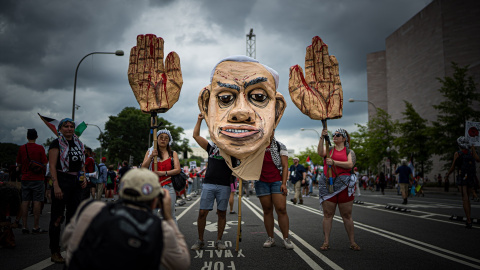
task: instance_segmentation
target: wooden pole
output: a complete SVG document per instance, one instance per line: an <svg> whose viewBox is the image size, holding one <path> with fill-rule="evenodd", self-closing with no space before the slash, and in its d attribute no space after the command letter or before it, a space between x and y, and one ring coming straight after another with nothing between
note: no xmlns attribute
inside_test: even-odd
<svg viewBox="0 0 480 270"><path fill-rule="evenodd" d="M334 191L333 187L333 183L332 170L331 165L329 165L327 171L328 181L327 185L329 190L329 193L333 193ZM329 150L330 142L328 135L326 136L325 137L325 144L324 142L326 154L326 158L330 158L330 154ZM326 120L322 120L323 129L326 130L327 130L327 120L325 119Z"/></svg>
<svg viewBox="0 0 480 270"><path fill-rule="evenodd" d="M151 112L151 127L153 127L153 138L154 150L157 150L157 129L158 125L157 124L157 112ZM157 155L155 155L154 158L153 163L154 161L153 167L153 171L157 171Z"/></svg>
<svg viewBox="0 0 480 270"><path fill-rule="evenodd" d="M238 221L237 230L236 247L235 251L238 252L239 250L239 241L240 243L242 239L241 232L242 232L241 227L242 217L241 213L242 197L243 190L242 187L242 179L238 178L239 180L239 188L238 207Z"/></svg>

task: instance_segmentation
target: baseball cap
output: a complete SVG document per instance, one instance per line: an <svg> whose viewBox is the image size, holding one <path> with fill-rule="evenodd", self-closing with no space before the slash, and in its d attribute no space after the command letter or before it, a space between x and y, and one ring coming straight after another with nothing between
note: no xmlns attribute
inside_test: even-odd
<svg viewBox="0 0 480 270"><path fill-rule="evenodd" d="M151 171L145 168L138 169L132 169L127 172L122 178L120 189L120 197L127 200L136 201L148 201L153 199L160 194L164 195L163 194L163 190L160 185L157 175Z"/></svg>
<svg viewBox="0 0 480 270"><path fill-rule="evenodd" d="M106 157L102 157L101 161L104 162L106 162Z"/></svg>
<svg viewBox="0 0 480 270"><path fill-rule="evenodd" d="M294 156L292 160L299 160L299 158L295 156L295 158Z"/></svg>

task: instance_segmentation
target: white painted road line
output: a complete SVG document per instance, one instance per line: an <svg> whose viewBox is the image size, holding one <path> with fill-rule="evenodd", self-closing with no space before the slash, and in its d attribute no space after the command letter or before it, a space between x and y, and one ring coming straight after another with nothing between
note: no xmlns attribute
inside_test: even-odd
<svg viewBox="0 0 480 270"><path fill-rule="evenodd" d="M332 268L332 269L339 270L343 269L325 256L318 250L312 246L307 242L292 231L290 229L289 232L290 237L294 238L298 241L304 246L311 252L314 254L320 259ZM250 205L246 205L253 211L252 207L256 209L257 211L258 212L254 212L263 222L263 210L251 202L249 200ZM280 231L275 228L275 232L282 238L283 238L283 236ZM278 227L278 222L275 218L274 221L275 223ZM311 267L314 269L322 269L320 268L315 268Z"/></svg>
<svg viewBox="0 0 480 270"><path fill-rule="evenodd" d="M294 247L293 251L303 259L312 269L316 269L323 270L317 263L304 252L296 245L293 243ZM263 210L259 209L258 208L258 207L251 202L246 200L245 202L245 206L247 206L259 219L263 221L263 215L259 213L263 213ZM274 231L282 240L283 236L281 232L275 228ZM295 237L297 239L298 237L293 232L289 231L291 237ZM276 223L278 227L278 221L274 219L275 225ZM257 212L255 209L253 208L257 208Z"/></svg>
<svg viewBox="0 0 480 270"><path fill-rule="evenodd" d="M448 250L414 239L397 234L381 229L368 225L358 222L354 221L355 227L375 234L381 236L412 247L443 258L459 263L469 266L476 269L480 269L480 265L471 263L471 262L480 263L480 260L461 254ZM307 206L302 206L298 207L312 213L322 216L324 215L318 210ZM343 219L334 215L334 220L343 223ZM456 256L467 260L469 261L465 261L451 256ZM441 252L447 253L445 254L439 252ZM421 245L425 247L419 246Z"/></svg>
<svg viewBox="0 0 480 270"><path fill-rule="evenodd" d="M190 209L200 201L200 196L198 196L198 198L187 208L180 214L177 217L177 221L181 219Z"/></svg>

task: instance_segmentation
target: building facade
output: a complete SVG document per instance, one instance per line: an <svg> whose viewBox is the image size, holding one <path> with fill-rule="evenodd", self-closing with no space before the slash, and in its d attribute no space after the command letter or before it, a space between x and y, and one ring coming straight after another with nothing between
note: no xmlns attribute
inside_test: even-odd
<svg viewBox="0 0 480 270"><path fill-rule="evenodd" d="M425 119L429 121L437 121L437 112L433 107L444 100L438 90L442 86L438 79L453 75L452 62L457 63L461 68L469 64L469 73L480 86L480 0L434 0L427 6L385 39L385 51L374 52L367 55L367 76L368 100L372 102L379 108L383 109L391 115L393 120L402 120L405 109L404 100L410 102L418 113ZM441 168L438 158L434 158L434 166L429 178L433 179L433 174L446 173ZM369 107L369 117L375 113L374 107ZM478 85L476 91L480 91Z"/></svg>

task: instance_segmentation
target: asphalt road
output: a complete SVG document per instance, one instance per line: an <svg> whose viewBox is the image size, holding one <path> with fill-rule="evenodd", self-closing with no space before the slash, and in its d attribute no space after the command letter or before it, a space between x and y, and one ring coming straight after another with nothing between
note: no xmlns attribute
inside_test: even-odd
<svg viewBox="0 0 480 270"><path fill-rule="evenodd" d="M480 238L480 223L474 224L473 229L469 230L464 228L464 222L449 219L453 215L464 216L459 193L426 192L426 196L410 198L407 206L400 204L402 200L394 190L387 190L384 196L378 192L362 191L362 196L356 198L353 210L353 218L355 222L355 239L363 250L356 252L349 249L349 242L338 211L334 219L329 250L320 252L319 248L323 242L322 223L322 214L317 197L304 198L305 205L294 205L288 201L287 210L290 222L290 237L295 245L294 250L286 250L281 242L281 234L277 223L275 229L277 245L271 248L262 248L263 243L267 237L263 224L262 210L258 198L251 196L247 199L242 198L242 240L239 244L239 252L235 251L238 219L236 215L227 215L227 226L223 239L227 245L227 251L218 251L214 249L213 244L216 237L216 215L213 210L208 216L205 237L207 245L202 251L191 251L191 269L430 269L480 269L480 250L478 246ZM22 235L20 230L15 230L17 246L14 250L0 249L0 269L63 269L62 265L51 264L48 246L48 235ZM192 245L197 239L196 219L198 214L199 196L183 206L177 208L177 218L180 229L186 237L188 246ZM50 205L46 205L41 221L41 226L47 230ZM472 217L480 219L480 203L472 201ZM387 204L400 209L386 209ZM239 207L236 196L235 208Z"/></svg>

